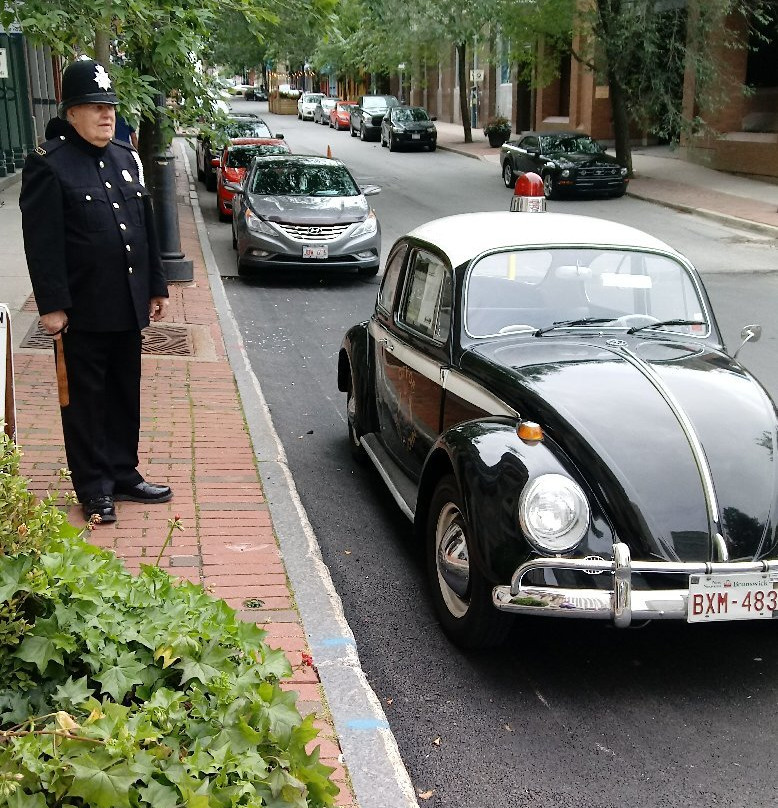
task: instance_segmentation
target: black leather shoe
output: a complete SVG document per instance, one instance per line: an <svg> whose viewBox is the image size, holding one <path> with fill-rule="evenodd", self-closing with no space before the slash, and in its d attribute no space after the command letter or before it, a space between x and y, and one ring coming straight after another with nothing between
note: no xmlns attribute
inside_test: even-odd
<svg viewBox="0 0 778 808"><path fill-rule="evenodd" d="M82 504L82 508L85 519L89 521L95 516L100 517L100 523L111 523L115 522L117 518L114 506L114 499L106 495L91 499Z"/></svg>
<svg viewBox="0 0 778 808"><path fill-rule="evenodd" d="M114 490L114 499L118 501L128 501L144 503L161 503L169 501L173 496L171 488L167 486L153 484L145 481L142 481L134 485L128 485L116 484Z"/></svg>

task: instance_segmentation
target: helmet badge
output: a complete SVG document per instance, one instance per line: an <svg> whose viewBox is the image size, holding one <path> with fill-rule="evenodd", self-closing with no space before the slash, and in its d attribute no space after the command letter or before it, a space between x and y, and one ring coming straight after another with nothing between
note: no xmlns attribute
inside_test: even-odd
<svg viewBox="0 0 778 808"><path fill-rule="evenodd" d="M105 69L101 64L96 64L94 80L100 89L107 91L112 86L112 82Z"/></svg>

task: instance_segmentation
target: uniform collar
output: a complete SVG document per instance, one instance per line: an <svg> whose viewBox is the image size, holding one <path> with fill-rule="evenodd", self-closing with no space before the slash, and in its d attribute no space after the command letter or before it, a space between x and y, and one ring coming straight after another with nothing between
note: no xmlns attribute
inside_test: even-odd
<svg viewBox="0 0 778 808"><path fill-rule="evenodd" d="M94 145L87 141L79 135L75 128L71 126L70 131L67 136L67 139L81 150L92 157L99 158L105 155L107 150L108 146L100 147Z"/></svg>

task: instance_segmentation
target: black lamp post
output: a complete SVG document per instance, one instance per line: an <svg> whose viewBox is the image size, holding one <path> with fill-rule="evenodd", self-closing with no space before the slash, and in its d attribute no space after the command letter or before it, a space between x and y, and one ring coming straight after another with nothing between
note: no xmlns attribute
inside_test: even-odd
<svg viewBox="0 0 778 808"><path fill-rule="evenodd" d="M155 120L155 146L152 161L151 191L162 262L168 282L188 282L193 280L193 261L185 258L181 248L175 182L175 161L169 144L165 143L163 132L162 116L166 97L160 93L157 97L157 108Z"/></svg>

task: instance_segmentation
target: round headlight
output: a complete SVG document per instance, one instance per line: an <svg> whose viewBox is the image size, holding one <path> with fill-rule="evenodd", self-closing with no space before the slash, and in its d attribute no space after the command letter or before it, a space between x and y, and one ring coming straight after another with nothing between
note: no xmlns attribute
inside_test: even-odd
<svg viewBox="0 0 778 808"><path fill-rule="evenodd" d="M567 177L570 175L570 171L569 169L565 169L561 172L561 176L563 177Z"/></svg>
<svg viewBox="0 0 778 808"><path fill-rule="evenodd" d="M581 541L589 526L590 511L587 499L579 485L569 478L558 474L546 474L528 482L521 495L519 506L519 520L526 537L539 549L545 552L558 553L569 551Z"/></svg>

